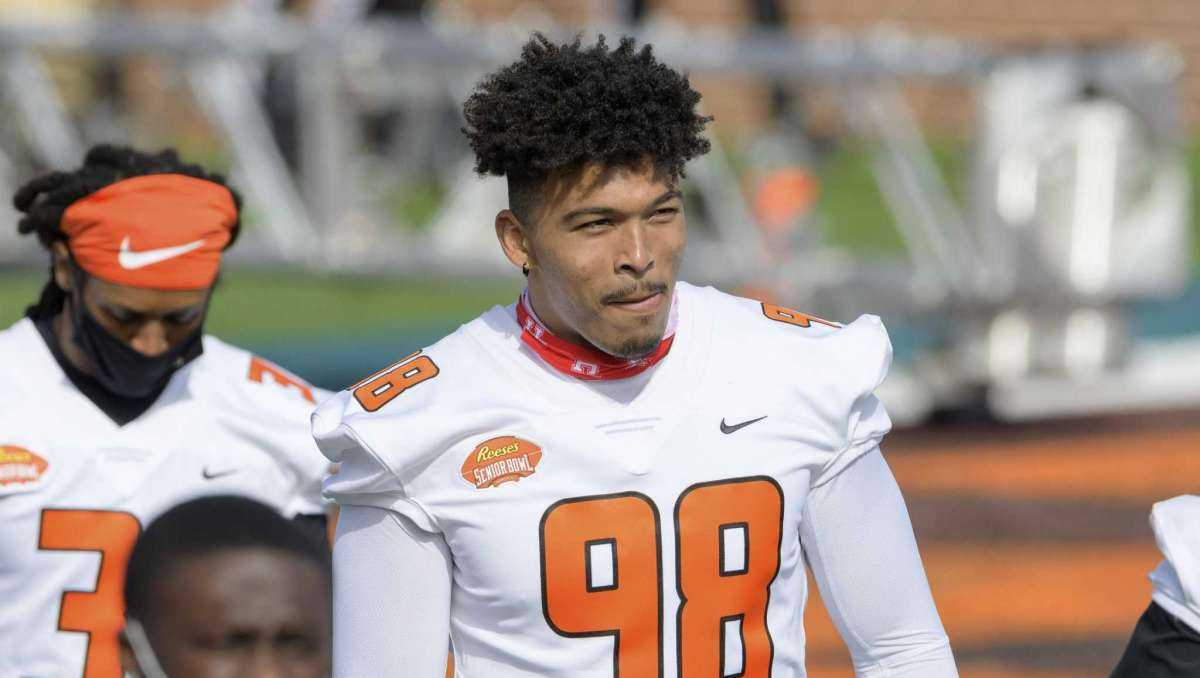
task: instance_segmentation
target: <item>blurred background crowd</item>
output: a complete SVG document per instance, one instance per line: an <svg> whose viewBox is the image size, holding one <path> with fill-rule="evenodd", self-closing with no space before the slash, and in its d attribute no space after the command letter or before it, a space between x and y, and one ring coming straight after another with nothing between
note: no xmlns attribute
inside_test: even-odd
<svg viewBox="0 0 1200 678"><path fill-rule="evenodd" d="M866 312L881 314L892 335L897 360L880 394L900 428L884 446L909 503L936 600L966 676L1097 676L1113 666L1150 592L1145 576L1159 559L1146 518L1153 502L1200 487L1200 292L1194 203L1200 162L1200 4L1190 0L543 0L0 0L0 195L46 169L75 167L93 142L177 147L185 158L226 172L247 198L242 240L230 255L206 329L283 364L322 387L338 388L436 338L492 305L512 302L522 283L495 246L490 221L505 202L504 183L475 177L458 106L480 75L512 58L532 29L554 36L632 33L653 44L662 60L690 72L712 124L714 151L688 168L689 259L682 277L844 321ZM46 255L16 230L12 211L0 235L0 326L17 320L45 280ZM851 676L843 647L815 601L811 611L810 671L813 676Z"/></svg>

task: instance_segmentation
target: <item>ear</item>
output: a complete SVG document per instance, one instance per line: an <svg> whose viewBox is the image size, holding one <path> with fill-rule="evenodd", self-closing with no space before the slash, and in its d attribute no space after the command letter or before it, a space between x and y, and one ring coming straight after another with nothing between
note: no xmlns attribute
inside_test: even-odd
<svg viewBox="0 0 1200 678"><path fill-rule="evenodd" d="M51 243L53 273L56 284L65 291L70 292L72 288L72 277L70 269L70 258L69 251L66 245L63 241L56 241Z"/></svg>
<svg viewBox="0 0 1200 678"><path fill-rule="evenodd" d="M509 261L515 266L520 268L526 265L533 267L535 263L530 244L525 232L525 227L511 210L505 209L498 213L495 219L495 231L501 247Z"/></svg>

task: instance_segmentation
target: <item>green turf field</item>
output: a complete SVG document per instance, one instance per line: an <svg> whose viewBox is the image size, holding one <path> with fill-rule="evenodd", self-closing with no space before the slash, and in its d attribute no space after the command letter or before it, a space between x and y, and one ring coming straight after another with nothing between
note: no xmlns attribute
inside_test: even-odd
<svg viewBox="0 0 1200 678"><path fill-rule="evenodd" d="M510 303L521 287L519 275L495 280L426 280L325 276L292 270L233 270L225 272L208 325L210 331L233 340L260 344L296 341L326 341L399 331L423 337L450 329L496 303ZM867 148L847 143L821 160L822 192L818 207L828 240L836 244L873 255L898 253L903 246L871 176ZM0 327L10 324L36 296L46 273L39 267L0 273ZM953 193L961 197L968 150L962 143L933 143L934 155ZM1200 177L1200 138L1189 147L1188 158L1194 185ZM1194 212L1200 215L1200 186L1193 185ZM1200 266L1200 231L1194 239L1195 259Z"/></svg>
<svg viewBox="0 0 1200 678"><path fill-rule="evenodd" d="M211 332L239 341L280 341L290 337L312 339L332 339L355 334L371 334L395 328L417 328L452 327L497 303L510 304L522 286L516 277L506 280L440 281L318 276L306 272L233 270L223 275L207 325ZM6 326L21 316L28 303L36 298L44 278L42 271L0 274L0 326Z"/></svg>

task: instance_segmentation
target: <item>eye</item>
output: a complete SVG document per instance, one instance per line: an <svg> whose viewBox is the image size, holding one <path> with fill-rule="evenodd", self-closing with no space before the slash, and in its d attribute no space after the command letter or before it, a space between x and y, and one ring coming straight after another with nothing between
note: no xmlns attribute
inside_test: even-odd
<svg viewBox="0 0 1200 678"><path fill-rule="evenodd" d="M672 207L665 207L657 209L654 216L659 217L667 218L672 217L679 212L678 208Z"/></svg>
<svg viewBox="0 0 1200 678"><path fill-rule="evenodd" d="M276 640L276 645L285 651L299 655L312 654L316 652L318 647L317 641L304 633L296 632L286 632L279 635Z"/></svg>
<svg viewBox="0 0 1200 678"><path fill-rule="evenodd" d="M167 323L175 325L184 325L189 324L197 318L200 312L197 308L166 315L164 319Z"/></svg>
<svg viewBox="0 0 1200 678"><path fill-rule="evenodd" d="M115 323L121 325L127 325L134 324L141 319L141 315L130 310L106 306L100 306L101 310Z"/></svg>
<svg viewBox="0 0 1200 678"><path fill-rule="evenodd" d="M611 225L613 220L606 218L582 223L575 228L578 230L591 230L593 231L602 229Z"/></svg>
<svg viewBox="0 0 1200 678"><path fill-rule="evenodd" d="M216 643L214 649L221 651L238 651L252 647L259 641L259 634L251 630L234 630L219 639Z"/></svg>

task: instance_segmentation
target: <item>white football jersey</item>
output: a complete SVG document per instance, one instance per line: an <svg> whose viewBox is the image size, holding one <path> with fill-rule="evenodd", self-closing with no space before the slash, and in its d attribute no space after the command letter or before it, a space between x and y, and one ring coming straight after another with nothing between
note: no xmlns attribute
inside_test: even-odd
<svg viewBox="0 0 1200 678"><path fill-rule="evenodd" d="M238 494L260 500L288 514L325 512L319 485L329 465L315 448L307 427L315 398L322 396L308 384L267 362L210 336L204 336L204 354L175 373L154 406L125 426L117 425L70 382L31 321L25 318L0 334L0 553L0 677L120 678L117 633L123 623L122 590L125 566L138 533L160 512L199 495Z"/></svg>
<svg viewBox="0 0 1200 678"><path fill-rule="evenodd" d="M1151 522L1159 548L1165 558L1149 576L1153 586L1152 598L1161 607L1200 633L1200 495L1184 495L1154 504L1151 515Z"/></svg>
<svg viewBox="0 0 1200 678"><path fill-rule="evenodd" d="M868 315L843 328L799 313L680 282L677 287L679 317L673 348L657 366L633 378L644 381L635 394L617 382L582 382L549 369L521 340L513 306L493 309L437 343L323 402L313 416L314 433L323 452L342 467L326 481L326 495L343 503L392 509L445 539L454 561L450 625L458 675L471 678L657 676L804 677L805 562L799 530L808 493L875 446L891 425L873 391L886 375L891 348L879 319ZM396 609L396 633L419 621Z"/></svg>

